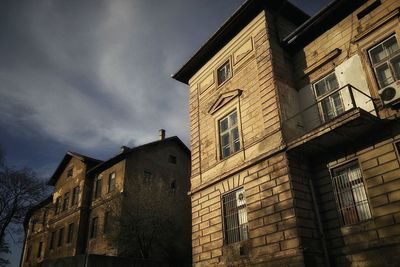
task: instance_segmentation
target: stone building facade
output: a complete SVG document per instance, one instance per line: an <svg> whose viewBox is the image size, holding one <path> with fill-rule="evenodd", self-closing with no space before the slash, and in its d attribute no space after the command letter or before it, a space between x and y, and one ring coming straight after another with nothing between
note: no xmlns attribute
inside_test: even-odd
<svg viewBox="0 0 400 267"><path fill-rule="evenodd" d="M191 181L193 266L396 266L400 261L398 253L400 246L400 122L400 2L396 0L335 0L311 18L286 1L248 0L226 22L173 77L177 80L189 85L190 94L189 99L192 163Z"/></svg>
<svg viewBox="0 0 400 267"><path fill-rule="evenodd" d="M105 161L96 160L76 153L68 152L59 165L49 182L55 188L51 196L28 213L25 222L26 237L20 266L54 266L67 263L78 266L78 262L85 263L84 255L93 260L98 261L94 256L99 255L112 257L129 256L124 254L124 248L116 241L118 232L125 229L120 225L124 216L138 217L147 211L132 210L130 203L141 202L141 195L134 195L129 192L134 189L131 184L148 188L159 188L173 192L165 197L159 209L169 208L166 216L177 217L175 223L180 225L181 235L175 239L181 244L186 244L179 252L187 256L186 261L190 261L190 200L187 194L190 187L190 150L176 137L165 138L165 131L161 140L132 148L122 147L120 153ZM165 254L161 255L151 250L150 258L160 260L163 265L166 261ZM148 196L156 201L162 192L160 191ZM143 178L144 174L150 174L150 178L143 185ZM103 258L102 262L112 263L114 260ZM116 263L121 259L114 258ZM166 225L166 230L171 230Z"/></svg>

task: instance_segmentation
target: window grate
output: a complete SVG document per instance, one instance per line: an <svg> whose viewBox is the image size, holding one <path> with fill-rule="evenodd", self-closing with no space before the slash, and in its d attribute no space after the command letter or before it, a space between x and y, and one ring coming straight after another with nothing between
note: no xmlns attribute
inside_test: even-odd
<svg viewBox="0 0 400 267"><path fill-rule="evenodd" d="M332 182L334 189L335 196L339 211L342 225L348 225L353 224L370 219L372 215L371 214L369 203L364 185L361 171L357 164L352 164L352 165L333 172Z"/></svg>
<svg viewBox="0 0 400 267"><path fill-rule="evenodd" d="M248 239L248 226L247 211L246 202L244 194L244 189L240 189L223 196L224 219L225 231L225 243L228 244L246 240Z"/></svg>

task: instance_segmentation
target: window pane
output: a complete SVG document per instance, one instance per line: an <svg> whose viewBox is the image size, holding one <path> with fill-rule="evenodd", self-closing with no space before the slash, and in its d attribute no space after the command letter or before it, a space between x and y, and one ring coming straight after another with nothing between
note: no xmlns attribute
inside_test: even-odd
<svg viewBox="0 0 400 267"><path fill-rule="evenodd" d="M225 132L228 128L228 118L226 118L220 121L220 130L221 132Z"/></svg>
<svg viewBox="0 0 400 267"><path fill-rule="evenodd" d="M400 56L398 56L396 57L391 60L391 64L393 67L394 74L396 78L396 80L400 80Z"/></svg>
<svg viewBox="0 0 400 267"><path fill-rule="evenodd" d="M370 54L371 54L372 63L375 64L379 62L385 58L386 56L384 49L382 45L380 45L373 49L372 49Z"/></svg>
<svg viewBox="0 0 400 267"><path fill-rule="evenodd" d="M388 85L394 81L391 74L390 69L387 63L384 64L376 68L377 78L379 83L381 87L384 87Z"/></svg>
<svg viewBox="0 0 400 267"><path fill-rule="evenodd" d="M327 89L330 91L334 90L340 87L339 86L337 79L336 80L336 76L335 73L333 73L326 78Z"/></svg>
<svg viewBox="0 0 400 267"><path fill-rule="evenodd" d="M222 134L221 141L221 145L224 147L228 145L229 145L229 135L228 133L223 135Z"/></svg>
<svg viewBox="0 0 400 267"><path fill-rule="evenodd" d="M317 97L318 97L326 93L327 91L326 84L325 86L325 81L323 80L315 84L315 89Z"/></svg>
<svg viewBox="0 0 400 267"><path fill-rule="evenodd" d="M389 39L383 44L387 51L387 55L390 55L397 51L399 48L396 38L394 36Z"/></svg>
<svg viewBox="0 0 400 267"><path fill-rule="evenodd" d="M231 127L236 125L237 123L237 113L236 111L234 112L230 115L230 125Z"/></svg>

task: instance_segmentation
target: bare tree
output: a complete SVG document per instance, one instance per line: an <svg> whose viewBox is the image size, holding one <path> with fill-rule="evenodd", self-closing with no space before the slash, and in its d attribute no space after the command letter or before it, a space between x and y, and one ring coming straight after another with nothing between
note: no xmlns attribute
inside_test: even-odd
<svg viewBox="0 0 400 267"><path fill-rule="evenodd" d="M190 214L185 214L189 211L188 202L182 201L182 196L176 195L174 189L168 184L162 181L143 183L131 181L126 187L122 203L121 216L116 216L114 222L119 223L112 240L117 244L120 255L135 258L165 260L171 263L172 266L181 266L190 265L191 257L190 244ZM185 223L187 217L189 220Z"/></svg>
<svg viewBox="0 0 400 267"><path fill-rule="evenodd" d="M5 245L5 239L6 231L10 233L19 230L27 211L44 198L45 190L45 184L37 178L34 172L27 168L20 168L8 167L4 158L4 154L0 149L0 242ZM18 227L11 227L15 225Z"/></svg>

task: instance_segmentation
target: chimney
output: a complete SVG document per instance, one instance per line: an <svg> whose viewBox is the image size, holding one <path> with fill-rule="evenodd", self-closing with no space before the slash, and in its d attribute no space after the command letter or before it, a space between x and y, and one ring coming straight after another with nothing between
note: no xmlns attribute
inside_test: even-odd
<svg viewBox="0 0 400 267"><path fill-rule="evenodd" d="M120 153L123 153L128 151L129 149L129 147L125 146L121 146L120 151Z"/></svg>
<svg viewBox="0 0 400 267"><path fill-rule="evenodd" d="M160 129L159 131L159 135L160 139L158 140L164 140L165 138L165 130L164 129Z"/></svg>

